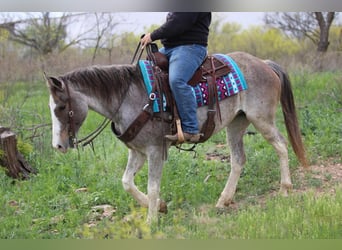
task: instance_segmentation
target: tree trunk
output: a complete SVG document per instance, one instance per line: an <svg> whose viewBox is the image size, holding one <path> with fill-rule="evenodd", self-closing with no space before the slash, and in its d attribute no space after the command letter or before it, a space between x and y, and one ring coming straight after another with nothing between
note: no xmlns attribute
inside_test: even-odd
<svg viewBox="0 0 342 250"><path fill-rule="evenodd" d="M330 43L329 42L329 32L332 22L333 21L335 16L335 12L328 12L326 17L325 19L322 12L315 12L315 16L317 21L320 28L320 36L319 41L317 45L317 51L325 53L328 49Z"/></svg>
<svg viewBox="0 0 342 250"><path fill-rule="evenodd" d="M5 128L0 126L0 165L7 169L6 174L11 177L17 179L28 179L30 174L35 174L38 172L30 166L25 160L23 156L18 152L17 145L16 135L12 132L11 132L9 128Z"/></svg>

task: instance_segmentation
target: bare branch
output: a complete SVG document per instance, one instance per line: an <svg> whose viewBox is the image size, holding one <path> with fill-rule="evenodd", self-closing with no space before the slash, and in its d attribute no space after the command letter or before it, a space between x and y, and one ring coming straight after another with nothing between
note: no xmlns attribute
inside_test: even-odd
<svg viewBox="0 0 342 250"><path fill-rule="evenodd" d="M329 43L328 39L329 35L329 30L332 23L338 13L332 12L276 12L272 14L266 14L264 19L265 23L269 25L280 29L289 34L290 34L299 39L301 39L305 37L309 39L318 46L316 50L323 52L327 50Z"/></svg>

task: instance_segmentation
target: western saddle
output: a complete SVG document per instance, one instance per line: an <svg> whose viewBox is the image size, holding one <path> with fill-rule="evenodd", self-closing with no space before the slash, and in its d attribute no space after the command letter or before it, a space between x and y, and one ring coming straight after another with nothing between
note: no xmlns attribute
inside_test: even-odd
<svg viewBox="0 0 342 250"><path fill-rule="evenodd" d="M140 114L132 123L124 133L120 134L116 131L114 124L112 122L112 129L116 136L125 143L131 141L141 129L148 120L156 117L171 124L171 133L178 133L178 141L174 145L180 144L184 142L184 138L176 106L169 84L168 75L168 59L164 54L160 53L156 44L152 43L146 47L147 53L147 60L151 61L155 81L151 92L149 105L145 106ZM201 136L199 143L206 141L212 134L215 128L215 115L217 113L221 122L221 116L219 106L216 82L217 78L228 74L231 70L227 65L215 57L210 55L209 54L190 80L188 84L194 86L201 82L208 82L208 105L207 118L201 129ZM159 114L153 113L152 109L147 107L152 107L152 103L155 99L157 93L159 97L159 104L160 110ZM166 104L165 110L163 108L163 98L165 98ZM167 112L167 115L162 113Z"/></svg>

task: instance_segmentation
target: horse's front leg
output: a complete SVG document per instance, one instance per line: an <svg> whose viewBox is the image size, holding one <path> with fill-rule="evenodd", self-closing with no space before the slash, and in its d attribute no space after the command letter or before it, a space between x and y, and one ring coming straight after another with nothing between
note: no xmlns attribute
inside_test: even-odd
<svg viewBox="0 0 342 250"><path fill-rule="evenodd" d="M148 214L147 221L150 223L157 221L158 215L158 211L166 213L167 209L165 202L161 201L159 196L160 192L160 186L162 174L163 164L164 164L162 146L156 147L150 147L148 154Z"/></svg>
<svg viewBox="0 0 342 250"><path fill-rule="evenodd" d="M128 160L124 174L122 178L122 181L124 189L134 197L140 205L144 207L148 207L148 200L147 195L140 191L136 186L134 182L134 177L137 172L141 169L146 159L145 155L137 151L130 149L129 150Z"/></svg>

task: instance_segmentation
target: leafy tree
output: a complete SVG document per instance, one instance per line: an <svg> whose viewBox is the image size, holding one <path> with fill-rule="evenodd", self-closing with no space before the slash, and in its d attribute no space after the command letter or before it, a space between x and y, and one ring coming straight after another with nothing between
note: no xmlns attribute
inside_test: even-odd
<svg viewBox="0 0 342 250"><path fill-rule="evenodd" d="M209 53L226 53L234 51L244 51L262 58L279 59L296 53L299 49L299 42L289 37L278 29L259 26L251 26L247 29L242 29L241 25L237 23L225 23L221 25L219 21L214 21L211 26L211 29L209 37L209 46L208 44Z"/></svg>
<svg viewBox="0 0 342 250"><path fill-rule="evenodd" d="M5 46L8 40L9 34L9 33L6 29L0 28L0 55L3 59L5 52L5 47L7 46Z"/></svg>
<svg viewBox="0 0 342 250"><path fill-rule="evenodd" d="M329 35L330 39L330 44L329 46L332 51L342 51L342 28L339 26L332 26L330 30L330 34Z"/></svg>
<svg viewBox="0 0 342 250"><path fill-rule="evenodd" d="M236 23L224 23L221 27L219 19L215 21L213 21L210 27L209 40L208 48L210 53L226 53L230 52L235 49L233 47L233 42L236 37L240 34L242 30L242 26L240 24Z"/></svg>
<svg viewBox="0 0 342 250"><path fill-rule="evenodd" d="M298 43L291 39L287 37L280 31L278 29L261 27L262 26L253 26L246 30L245 30L232 41L232 45L235 50L240 50L248 52L258 57L263 58L267 58L275 60L278 60L283 57L296 53L299 49Z"/></svg>

